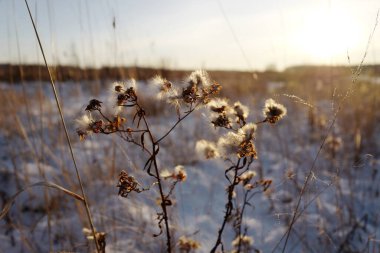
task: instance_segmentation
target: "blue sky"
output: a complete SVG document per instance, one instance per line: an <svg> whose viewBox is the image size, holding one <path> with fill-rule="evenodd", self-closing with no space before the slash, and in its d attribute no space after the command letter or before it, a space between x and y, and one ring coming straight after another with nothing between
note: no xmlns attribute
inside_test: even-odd
<svg viewBox="0 0 380 253"><path fill-rule="evenodd" d="M291 65L308 64L347 64L347 51L352 63L358 63L364 53L369 35L373 29L380 4L379 0L307 0L243 0L239 1L223 0L158 1L136 0L29 0L50 64L72 64L100 66L105 65L130 65L135 64L144 66L193 69L200 68L218 69L261 70L275 65L279 70ZM42 61L23 0L0 0L0 62L31 63ZM367 63L376 63L380 56L380 31L376 31L368 52ZM116 22L115 30L112 25L114 17Z"/></svg>

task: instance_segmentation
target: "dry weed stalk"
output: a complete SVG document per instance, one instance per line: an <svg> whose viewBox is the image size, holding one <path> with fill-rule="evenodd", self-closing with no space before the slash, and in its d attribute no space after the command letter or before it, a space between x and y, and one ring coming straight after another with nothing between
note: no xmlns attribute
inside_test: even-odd
<svg viewBox="0 0 380 253"><path fill-rule="evenodd" d="M167 252L172 252L172 241L169 223L168 207L172 205L171 195L177 183L185 181L187 176L186 172L183 167L177 166L173 172L164 171L158 167L157 156L160 150L160 144L175 128L181 122L197 109L209 103L214 96L218 93L221 87L218 83L212 82L208 75L205 71L194 71L187 79L184 87L178 87L161 77L155 77L152 82L157 88L157 97L175 106L176 110L177 118L176 122L161 137L157 137L151 130L150 125L146 117L146 111L140 104L136 82L132 80L126 83L114 83L111 89L111 108L103 108L103 102L96 99L90 100L85 110L87 113L77 120L79 139L84 140L88 135L95 134L116 134L125 141L141 148L149 157L146 162L143 169L147 171L147 174L155 179L154 185L159 187L161 211L157 213L159 232L153 236L160 236L163 232L163 223L165 227L166 237ZM134 192L139 193L148 189L141 188L140 183L132 176L125 171L121 171L118 184L119 194L123 197L127 197L129 193ZM164 184L162 179L172 179L171 185L167 194L164 190ZM128 119L121 116L123 109L133 113L132 119Z"/></svg>
<svg viewBox="0 0 380 253"><path fill-rule="evenodd" d="M237 239L232 243L235 248L234 252L247 252L251 249L254 249L251 244L241 238L248 238L242 230L242 224L245 209L247 205L251 205L250 201L253 197L257 193L268 189L272 181L268 179L258 180L259 181L252 180L256 174L255 172L250 170L250 166L258 156L254 143L257 126L266 123L275 124L286 115L286 108L282 105L277 103L272 99L267 99L263 111L264 120L254 123L247 123L247 119L249 112L247 107L237 101L233 106L229 106L227 101L223 100L216 100L209 104L211 122L215 128L220 128L228 131L215 143L209 142L205 140L199 140L196 146L197 152L208 159L219 157L223 158L231 164L229 168L225 170L225 176L228 181L227 192L227 202L225 206L225 215L221 226L218 231L217 238L211 252L215 253L220 245L224 252L224 246L222 240L222 236L226 226L229 221L233 220ZM236 191L240 184L244 195L244 199L241 208L235 199ZM252 191L261 186L263 190Z"/></svg>

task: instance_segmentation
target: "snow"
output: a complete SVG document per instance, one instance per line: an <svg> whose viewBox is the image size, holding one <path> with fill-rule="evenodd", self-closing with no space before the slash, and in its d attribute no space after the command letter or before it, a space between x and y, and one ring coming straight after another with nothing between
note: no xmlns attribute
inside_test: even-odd
<svg viewBox="0 0 380 253"><path fill-rule="evenodd" d="M117 196L117 176L122 169L128 170L145 188L154 182L142 169L147 157L139 148L126 143L116 136L99 136L94 134L81 143L75 133L75 119L83 113L86 102L95 97L106 102L108 94L107 87L101 86L99 95L92 93L90 84L69 83L58 83L63 108L78 164L97 229L107 233L107 252L156 252L165 247L165 234L157 238L151 236L159 231L155 214L161 210L155 202L159 195L157 187L139 194L132 192L127 199ZM367 157L359 167L355 167L342 151L333 162L324 152L315 165L314 175L301 201L300 210L304 211L294 227L296 234L291 234L287 252L304 252L309 246L317 252L333 252L344 242L349 234L353 232L350 244L351 249L364 248L367 239L380 233L379 218L379 157ZM265 252L270 252L283 235L292 216L302 186L321 142L308 139L307 111L298 108L293 104L288 104L288 114L283 121L274 126L259 127L256 139L259 159L251 167L257 172L261 170L265 178L274 180L269 192L256 194L252 201L252 207L247 207L243 223L247 228L247 234L254 238L254 247ZM172 168L180 164L184 165L188 175L187 180L177 185L174 195L175 204L170 209L171 224L176 239L183 235L189 235L202 244L199 252L208 252L213 245L224 215L227 182L223 174L229 164L222 160L201 160L194 150L196 141L202 139L216 141L223 132L210 127L205 111L197 111L177 127L162 144L158 159L161 168ZM35 127L30 127L25 110L21 110L17 113L26 129L32 147L27 145L22 135L11 135L2 127L0 134L1 147L0 176L0 203L12 196L19 188L38 181L48 180L80 193L72 163L63 135L52 94L45 83L41 86L45 96L41 113L39 102L32 100L29 110ZM6 220L0 220L0 252L28 252L28 242L41 252L49 251L48 222L43 188L33 188L23 193L17 199ZM84 211L79 202L56 190L48 189L51 209L51 234L54 251L73 250L85 251L88 242L82 232L86 222ZM158 137L163 135L176 120L175 110L168 105L165 110L147 114L152 130ZM225 248L231 250L231 243L235 236L232 226L228 224L223 237ZM148 85L138 81L138 92L147 100L153 95ZM319 233L323 229L335 243L325 243L322 248L318 240L325 237ZM36 83L31 83L27 85L27 94L35 94L41 87ZM248 119L255 121L260 119L261 108L250 108L254 111ZM19 86L11 86L1 83L0 89L19 91ZM264 102L264 94L257 94L256 100ZM295 174L289 179L285 173L291 169ZM357 230L352 232L353 224L360 224ZM242 192L238 190L237 201L242 198ZM249 101L248 97L238 99L242 101ZM303 243L299 243L299 236L303 236ZM42 170L46 178L40 174Z"/></svg>

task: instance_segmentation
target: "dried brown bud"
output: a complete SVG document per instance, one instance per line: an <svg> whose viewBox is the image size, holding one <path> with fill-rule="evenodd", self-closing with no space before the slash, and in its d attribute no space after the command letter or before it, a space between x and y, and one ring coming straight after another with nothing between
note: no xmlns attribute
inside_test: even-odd
<svg viewBox="0 0 380 253"><path fill-rule="evenodd" d="M115 91L117 92L121 92L123 89L124 88L120 85L115 85L117 86L114 86Z"/></svg>
<svg viewBox="0 0 380 253"><path fill-rule="evenodd" d="M119 191L118 195L119 195L126 198L130 192L134 191L138 193L142 192L142 189L139 188L139 184L136 179L132 176L129 176L129 175L126 171L122 170L119 175L119 180L117 186L118 188L119 186Z"/></svg>
<svg viewBox="0 0 380 253"><path fill-rule="evenodd" d="M229 119L225 113L220 114L216 119L215 119L210 122L216 127L219 127L230 128L231 126L230 122L231 123Z"/></svg>
<svg viewBox="0 0 380 253"><path fill-rule="evenodd" d="M185 103L190 103L188 104L195 103L197 99L200 96L197 93L198 89L196 85L190 85L190 86L183 90L182 93L182 98Z"/></svg>
<svg viewBox="0 0 380 253"><path fill-rule="evenodd" d="M246 157L252 157L256 159L257 157L257 152L254 145L251 141L243 141L239 146L239 148L237 154L239 158Z"/></svg>
<svg viewBox="0 0 380 253"><path fill-rule="evenodd" d="M101 104L102 102L96 99L92 99L92 101L91 99L85 110L88 111L100 110L101 108Z"/></svg>

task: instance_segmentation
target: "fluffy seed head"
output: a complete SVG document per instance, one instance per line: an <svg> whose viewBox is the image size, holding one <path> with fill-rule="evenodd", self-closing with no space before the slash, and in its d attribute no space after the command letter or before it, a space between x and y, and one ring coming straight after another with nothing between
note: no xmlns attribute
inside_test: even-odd
<svg viewBox="0 0 380 253"><path fill-rule="evenodd" d="M163 170L160 174L161 177L165 179L172 179L177 181L182 182L186 181L187 177L187 173L185 170L184 166L180 165L179 165L174 168L174 171L171 172L167 169Z"/></svg>
<svg viewBox="0 0 380 253"><path fill-rule="evenodd" d="M227 113L230 109L227 101L228 100L224 99L217 98L212 100L208 103L208 106L212 112L220 114L221 113Z"/></svg>
<svg viewBox="0 0 380 253"><path fill-rule="evenodd" d="M241 235L240 237L235 238L232 242L232 246L234 247L238 247L239 244L245 247L251 246L254 242L253 238L249 236L245 235Z"/></svg>
<svg viewBox="0 0 380 253"><path fill-rule="evenodd" d="M94 121L91 115L92 114L85 114L80 117L80 118L76 120L76 125L78 130L81 130L86 132L90 132L91 129L90 126Z"/></svg>
<svg viewBox="0 0 380 253"><path fill-rule="evenodd" d="M243 183L243 185L246 185L250 182L252 178L256 176L256 172L252 171L248 171L244 172L240 177L239 175L239 181Z"/></svg>
<svg viewBox="0 0 380 253"><path fill-rule="evenodd" d="M248 123L238 130L239 134L241 134L245 136L245 140L251 140L253 138L257 128L257 125L253 123Z"/></svg>
<svg viewBox="0 0 380 253"><path fill-rule="evenodd" d="M189 76L187 81L188 81L189 84L194 84L199 87L210 87L212 84L212 82L207 72L203 70L199 70L192 72Z"/></svg>
<svg viewBox="0 0 380 253"><path fill-rule="evenodd" d="M221 137L218 141L217 146L218 146L219 152L223 157L227 157L233 155L237 155L238 153L240 144L244 141L244 135L239 134L232 132L228 132L228 133Z"/></svg>
<svg viewBox="0 0 380 253"><path fill-rule="evenodd" d="M160 176L165 179L172 177L173 173L168 170L169 169L165 169L161 171Z"/></svg>
<svg viewBox="0 0 380 253"><path fill-rule="evenodd" d="M186 181L187 177L187 172L185 170L184 166L180 165L179 165L175 167L174 172L176 174L174 174L177 180L182 182Z"/></svg>
<svg viewBox="0 0 380 253"><path fill-rule="evenodd" d="M102 102L96 99L91 99L89 102L89 103L86 108L85 111L91 111L100 110L101 108L101 106Z"/></svg>
<svg viewBox="0 0 380 253"><path fill-rule="evenodd" d="M233 107L234 113L234 114L237 118L237 123L240 123L245 124L245 122L249 114L249 108L241 103L242 102L235 102Z"/></svg>
<svg viewBox="0 0 380 253"><path fill-rule="evenodd" d="M215 143L210 142L206 140L200 140L198 141L197 141L195 149L198 155L203 158L210 159L218 157L219 155L218 151L216 147Z"/></svg>
<svg viewBox="0 0 380 253"><path fill-rule="evenodd" d="M110 93L114 95L116 93L120 93L125 90L125 86L124 83L120 82L115 82L111 84L109 89Z"/></svg>
<svg viewBox="0 0 380 253"><path fill-rule="evenodd" d="M164 78L158 75L151 80L151 83L156 86L159 90L157 94L157 98L161 100L162 99L167 99L176 94L173 94L173 85L171 82Z"/></svg>
<svg viewBox="0 0 380 253"><path fill-rule="evenodd" d="M287 112L286 108L282 105L277 103L272 99L267 99L264 106L263 113L264 117L266 117L266 121L267 121L272 124L274 124L285 116Z"/></svg>
<svg viewBox="0 0 380 253"><path fill-rule="evenodd" d="M183 236L182 235L179 239L178 244L180 250L184 252L191 252L193 250L199 249L200 247L200 243L190 238Z"/></svg>

